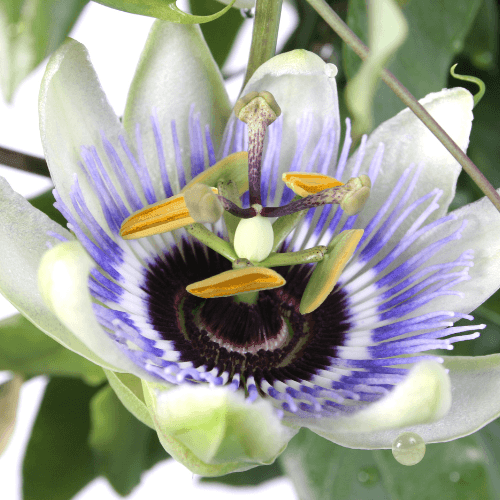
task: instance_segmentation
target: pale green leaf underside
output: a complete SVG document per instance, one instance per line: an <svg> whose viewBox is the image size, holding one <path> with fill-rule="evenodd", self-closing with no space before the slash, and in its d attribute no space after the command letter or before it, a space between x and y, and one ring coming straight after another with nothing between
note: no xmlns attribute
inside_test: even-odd
<svg viewBox="0 0 500 500"><path fill-rule="evenodd" d="M231 8L235 1L234 0L224 8L215 14L203 16L193 15L185 12L179 9L174 0L152 0L148 1L140 0L95 0L99 3L115 9L127 12L161 19L176 23L185 24L200 24L212 21L220 17L224 14Z"/></svg>

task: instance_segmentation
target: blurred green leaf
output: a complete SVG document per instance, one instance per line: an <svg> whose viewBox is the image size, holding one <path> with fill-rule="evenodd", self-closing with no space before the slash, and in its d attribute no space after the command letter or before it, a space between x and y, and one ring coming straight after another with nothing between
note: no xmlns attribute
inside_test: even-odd
<svg viewBox="0 0 500 500"><path fill-rule="evenodd" d="M483 0L470 31L464 43L464 52L471 60L476 67L482 69L490 69L494 67L498 52L498 5L496 0Z"/></svg>
<svg viewBox="0 0 500 500"><path fill-rule="evenodd" d="M90 430L90 400L98 389L75 379L53 378L48 384L27 448L23 466L23 500L68 500L97 476L92 453L87 441Z"/></svg>
<svg viewBox="0 0 500 500"><path fill-rule="evenodd" d="M465 38L471 26L482 0L445 0L438 2L431 0L410 0L403 5L403 13L409 23L409 36L399 50L397 56L388 67L416 98L420 99L429 93L437 91L445 86L454 56L462 51ZM374 126L378 125L404 108L403 102L384 84L379 86L374 98ZM368 23L365 0L349 0L349 7L347 19L348 24L366 44ZM351 49L344 45L343 61L347 77L352 78L357 72L361 62Z"/></svg>
<svg viewBox="0 0 500 500"><path fill-rule="evenodd" d="M22 374L25 378L42 374L60 376L80 377L86 382L94 385L102 383L106 378L103 369L59 344L37 328L24 317L18 314L0 321L0 370L8 370Z"/></svg>
<svg viewBox="0 0 500 500"><path fill-rule="evenodd" d="M488 72L483 72L478 75L484 82L486 86L486 92L481 101L474 109L474 119L472 127L470 146L468 150L468 155L481 171L496 188L500 187L500 170L499 166L500 156L500 121L498 118L500 111L500 77L497 67L496 71ZM481 192L480 197L484 196ZM471 72L468 74L475 74Z"/></svg>
<svg viewBox="0 0 500 500"><path fill-rule="evenodd" d="M20 83L42 60L50 55L65 39L88 0L0 0L0 82L5 99L10 101L16 89Z"/></svg>
<svg viewBox="0 0 500 500"><path fill-rule="evenodd" d="M410 467L399 464L394 458L391 450L352 450L338 446L316 435L304 428L290 443L279 459L283 468L294 484L300 500L425 500L429 499L450 500L493 500L497 498L495 486L500 479L500 475L492 456L483 446L483 438L476 434L447 443L433 444L427 446L426 455L420 463Z"/></svg>
<svg viewBox="0 0 500 500"><path fill-rule="evenodd" d="M52 189L50 189L45 192L35 197L28 200L34 207L43 212L49 217L56 222L65 227L66 227L67 221L61 214L53 205L55 203L55 199L52 193Z"/></svg>
<svg viewBox="0 0 500 500"><path fill-rule="evenodd" d="M283 476L283 471L277 460L273 464L269 465L256 467L243 472L237 472L217 477L201 477L202 482L223 484L236 487L256 486L273 479Z"/></svg>
<svg viewBox="0 0 500 500"><path fill-rule="evenodd" d="M496 500L499 494L490 488L490 484L499 480L499 472L495 464L491 464L478 436L474 434L451 442L427 445L425 457L419 464L409 467L400 464L393 458L391 450L379 450L373 452L374 459L380 471L383 484L389 494L389 500L417 500L438 498L442 500Z"/></svg>
<svg viewBox="0 0 500 500"><path fill-rule="evenodd" d="M209 23L202 24L201 27L204 37L217 64L221 69L230 52L238 31L245 20L238 9L231 9L223 16ZM196 15L208 15L216 10L220 7L220 3L214 0L190 0L190 5L192 13Z"/></svg>
<svg viewBox="0 0 500 500"><path fill-rule="evenodd" d="M160 461L169 457L161 445L156 432L138 421L122 404L110 386L106 386L93 397L91 403L91 417L92 427L89 439L89 443L94 455L98 473L105 476L117 492L123 496L127 495L139 484L142 473Z"/></svg>
<svg viewBox="0 0 500 500"><path fill-rule="evenodd" d="M199 24L213 21L228 12L235 0L222 9L210 15L204 15L200 16L187 13L179 9L176 4L176 0L94 0L99 3L115 9L135 14L153 17L177 23L186 24Z"/></svg>
<svg viewBox="0 0 500 500"><path fill-rule="evenodd" d="M304 428L292 439L283 453L278 459L284 471L293 483L300 500L384 500L388 498L379 480L379 473L375 465L371 451L347 449L334 444Z"/></svg>
<svg viewBox="0 0 500 500"><path fill-rule="evenodd" d="M348 81L344 94L346 103L353 119L352 134L355 140L372 128L373 119L372 114L373 98L380 79L380 75L385 66L407 37L408 31L408 26L396 2L392 0L372 0L368 5L369 40L370 54L362 64L354 77Z"/></svg>

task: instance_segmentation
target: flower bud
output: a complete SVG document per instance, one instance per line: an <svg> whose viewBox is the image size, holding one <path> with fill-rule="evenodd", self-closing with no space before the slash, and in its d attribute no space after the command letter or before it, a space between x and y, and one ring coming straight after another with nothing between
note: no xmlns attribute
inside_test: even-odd
<svg viewBox="0 0 500 500"><path fill-rule="evenodd" d="M245 470L253 466L272 463L296 432L296 430L283 426L274 409L268 401L262 399L250 404L241 392L234 392L225 387L211 387L207 385L181 386L165 391L160 391L154 388L154 384L145 383L145 396L161 441L166 450L194 472L201 475L216 476L236 470ZM187 451L178 455L179 446Z"/></svg>

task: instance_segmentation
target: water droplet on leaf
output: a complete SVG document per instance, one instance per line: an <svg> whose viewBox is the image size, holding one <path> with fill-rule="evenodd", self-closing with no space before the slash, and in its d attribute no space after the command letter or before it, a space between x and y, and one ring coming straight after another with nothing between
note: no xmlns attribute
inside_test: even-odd
<svg viewBox="0 0 500 500"><path fill-rule="evenodd" d="M405 432L398 436L392 444L392 452L394 457L400 464L410 466L418 463L424 458L426 447L424 441L418 434L410 432Z"/></svg>

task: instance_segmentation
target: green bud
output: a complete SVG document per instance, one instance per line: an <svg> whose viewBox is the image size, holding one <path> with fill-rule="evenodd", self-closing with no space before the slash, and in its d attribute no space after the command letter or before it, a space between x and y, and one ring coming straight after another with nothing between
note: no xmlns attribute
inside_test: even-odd
<svg viewBox="0 0 500 500"><path fill-rule="evenodd" d="M296 430L283 426L270 403L264 400L248 403L241 392L233 392L224 387L211 387L207 385L183 386L165 391L158 390L161 386L144 382L144 393L161 441L166 450L187 467L195 473L207 476L216 476L239 470L246 470L254 466L272 463L284 449Z"/></svg>

